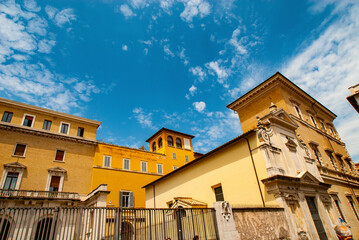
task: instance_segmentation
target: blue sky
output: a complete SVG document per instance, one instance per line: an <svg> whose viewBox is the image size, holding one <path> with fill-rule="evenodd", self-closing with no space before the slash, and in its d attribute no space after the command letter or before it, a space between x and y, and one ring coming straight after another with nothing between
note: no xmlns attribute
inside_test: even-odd
<svg viewBox="0 0 359 240"><path fill-rule="evenodd" d="M247 1L220 0L216 1L202 0L130 0L42 1L28 0L24 1L4 1L0 3L0 96L101 121L102 125L98 131L98 138L116 144L134 147L141 147L147 138L163 126L168 128L194 135L194 147L196 151L206 152L226 142L242 133L238 117L225 106L278 71L282 73L338 115L335 125L354 160L359 162L359 140L358 136L359 116L345 99L349 92L347 88L358 83L359 69L359 4L355 1L335 1L331 0L315 1L274 1L269 0Z"/></svg>

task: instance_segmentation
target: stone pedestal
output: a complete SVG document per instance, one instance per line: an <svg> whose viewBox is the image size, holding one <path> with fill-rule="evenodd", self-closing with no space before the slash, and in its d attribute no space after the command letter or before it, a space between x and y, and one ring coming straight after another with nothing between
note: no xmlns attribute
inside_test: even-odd
<svg viewBox="0 0 359 240"><path fill-rule="evenodd" d="M216 211L216 217L218 229L218 234L221 240L234 240L239 239L239 235L236 229L233 217L233 214L232 209L229 203L225 201L220 201L222 202L216 202L214 203L214 207Z"/></svg>

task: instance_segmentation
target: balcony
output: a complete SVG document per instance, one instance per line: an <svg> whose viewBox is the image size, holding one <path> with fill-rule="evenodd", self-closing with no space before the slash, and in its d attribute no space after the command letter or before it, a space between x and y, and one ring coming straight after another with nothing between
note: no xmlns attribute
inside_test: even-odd
<svg viewBox="0 0 359 240"><path fill-rule="evenodd" d="M0 189L0 199L41 199L62 200L80 200L80 197L78 193L64 192L39 191L33 190L10 190Z"/></svg>

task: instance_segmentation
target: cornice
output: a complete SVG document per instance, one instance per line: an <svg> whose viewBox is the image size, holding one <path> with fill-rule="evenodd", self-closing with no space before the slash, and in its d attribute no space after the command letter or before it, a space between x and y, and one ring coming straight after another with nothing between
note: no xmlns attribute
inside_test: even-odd
<svg viewBox="0 0 359 240"><path fill-rule="evenodd" d="M17 132L32 135L43 137L46 137L56 139L73 142L84 144L93 145L97 145L98 142L96 140L86 139L78 137L71 136L59 133L51 132L43 130L30 128L21 126L18 126L10 123L0 122L0 130L3 130Z"/></svg>

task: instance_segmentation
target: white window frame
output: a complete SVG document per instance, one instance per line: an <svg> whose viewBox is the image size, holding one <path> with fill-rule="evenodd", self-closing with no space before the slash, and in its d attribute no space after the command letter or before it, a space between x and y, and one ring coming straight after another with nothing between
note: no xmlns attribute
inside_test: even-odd
<svg viewBox="0 0 359 240"><path fill-rule="evenodd" d="M177 160L177 157L176 153L172 153L173 160Z"/></svg>
<svg viewBox="0 0 359 240"><path fill-rule="evenodd" d="M25 126L23 125L24 123L25 117L28 116L33 117L33 120L30 127L32 128L34 124L36 116L31 114L24 113L21 126Z"/></svg>
<svg viewBox="0 0 359 240"><path fill-rule="evenodd" d="M131 164L129 163L131 163L130 159L126 158L123 158L123 169L126 170L130 170L131 168ZM125 162L128 161L128 168L125 168Z"/></svg>
<svg viewBox="0 0 359 240"><path fill-rule="evenodd" d="M334 126L333 126L329 124L328 123L329 130L330 128L330 132L335 138L337 136L336 132L334 128Z"/></svg>
<svg viewBox="0 0 359 240"><path fill-rule="evenodd" d="M56 149L54 157L54 161L57 162L65 162L65 159L66 151L61 149ZM57 151L63 151L64 152L63 159L64 160L56 160L56 157Z"/></svg>
<svg viewBox="0 0 359 240"><path fill-rule="evenodd" d="M131 191L123 190L122 189L119 193L120 196L119 197L119 205L120 207L124 207L129 208L134 207L134 193ZM122 199L121 197L123 197L123 193L128 193L128 203L127 205L129 206L122 206ZM131 203L133 203L133 204L131 207ZM122 196L121 195L122 193Z"/></svg>
<svg viewBox="0 0 359 240"><path fill-rule="evenodd" d="M70 123L61 121L60 123L59 132L59 133L66 134L68 135L70 131L70 128L71 124ZM61 130L63 124L67 124L68 126L68 128L67 133L62 133Z"/></svg>
<svg viewBox="0 0 359 240"><path fill-rule="evenodd" d="M104 155L103 158L103 167L106 167L111 168L112 162L112 156L110 155ZM106 166L106 157L110 158L109 159L109 166Z"/></svg>
<svg viewBox="0 0 359 240"><path fill-rule="evenodd" d="M298 104L292 103L296 112L296 113L300 119L303 119L303 115L301 110Z"/></svg>
<svg viewBox="0 0 359 240"><path fill-rule="evenodd" d="M314 126L314 127L318 128L318 127L315 117L311 114L309 114L309 118L310 118L312 123Z"/></svg>
<svg viewBox="0 0 359 240"><path fill-rule="evenodd" d="M145 161L141 161L141 172L148 172L148 163ZM146 169L144 170L146 171L143 171L143 167L144 165Z"/></svg>
<svg viewBox="0 0 359 240"><path fill-rule="evenodd" d="M163 174L163 164L159 164L158 162L157 167L157 173L159 174ZM161 171L158 170L160 169ZM161 168L159 168L159 167L160 167Z"/></svg>
<svg viewBox="0 0 359 240"><path fill-rule="evenodd" d="M27 144L21 143L16 143L12 156L15 157L20 157L24 158L26 156L27 148ZM16 155L15 156L15 151L18 144L22 145L26 145L25 146L24 154L22 156Z"/></svg>
<svg viewBox="0 0 359 240"><path fill-rule="evenodd" d="M58 192L62 192L64 181L64 177L65 173L63 172L55 172L49 171L47 182L46 186L45 191L49 191L51 180L53 175L54 176L60 176L60 179L59 188Z"/></svg>
<svg viewBox="0 0 359 240"><path fill-rule="evenodd" d="M318 120L321 126L322 130L322 131L326 132L327 131L325 125L324 121L320 119Z"/></svg>
<svg viewBox="0 0 359 240"><path fill-rule="evenodd" d="M2 176L0 184L2 190L4 188L5 182L9 171L10 172L14 172L18 173L18 176L17 181L15 185L15 189L13 190L19 190L20 188L21 183L23 175L24 169L25 168L21 168L7 167L5 166Z"/></svg>

